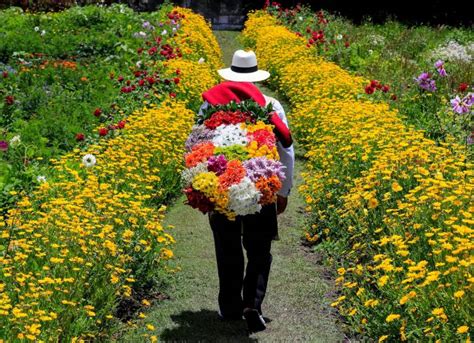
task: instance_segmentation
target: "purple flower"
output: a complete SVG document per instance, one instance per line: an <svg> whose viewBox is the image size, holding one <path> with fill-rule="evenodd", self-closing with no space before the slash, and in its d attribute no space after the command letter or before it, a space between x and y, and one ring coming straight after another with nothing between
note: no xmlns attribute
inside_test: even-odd
<svg viewBox="0 0 474 343"><path fill-rule="evenodd" d="M468 136L466 140L468 145L470 145L474 144L474 133L472 134L469 136Z"/></svg>
<svg viewBox="0 0 474 343"><path fill-rule="evenodd" d="M191 151L192 147L197 144L200 143L207 141L211 141L214 137L214 135L213 131L208 129L205 125L195 125L185 144L186 149L187 151Z"/></svg>
<svg viewBox="0 0 474 343"><path fill-rule="evenodd" d="M447 72L446 71L444 68L439 68L437 69L439 74L441 77L445 77L447 76Z"/></svg>
<svg viewBox="0 0 474 343"><path fill-rule="evenodd" d="M430 74L425 72L424 72L418 76L415 80L421 88L426 90L432 92L436 91L436 85L435 80L432 79Z"/></svg>
<svg viewBox="0 0 474 343"><path fill-rule="evenodd" d="M474 93L469 93L463 98L463 101L467 106L471 107L473 105L474 101Z"/></svg>
<svg viewBox="0 0 474 343"><path fill-rule="evenodd" d="M7 151L9 146L8 142L4 141L0 141L0 151L4 151L5 152Z"/></svg>
<svg viewBox="0 0 474 343"><path fill-rule="evenodd" d="M214 172L215 174L219 176L219 175L223 174L227 167L227 161L224 155L221 154L216 156L211 156L208 160L208 171Z"/></svg>
<svg viewBox="0 0 474 343"><path fill-rule="evenodd" d="M284 167L280 161L270 160L264 157L257 157L248 160L243 163L244 167L247 171L247 175L254 183L261 177L269 178L274 175L278 176L282 180L286 179L283 170Z"/></svg>
<svg viewBox="0 0 474 343"><path fill-rule="evenodd" d="M466 97L461 100L459 96L456 96L455 98L450 101L453 111L459 114L464 114L469 112L469 110L470 106L465 102L466 98Z"/></svg>
<svg viewBox="0 0 474 343"><path fill-rule="evenodd" d="M434 65L437 69L442 68L443 68L444 62L445 61L439 60L437 61L436 61Z"/></svg>

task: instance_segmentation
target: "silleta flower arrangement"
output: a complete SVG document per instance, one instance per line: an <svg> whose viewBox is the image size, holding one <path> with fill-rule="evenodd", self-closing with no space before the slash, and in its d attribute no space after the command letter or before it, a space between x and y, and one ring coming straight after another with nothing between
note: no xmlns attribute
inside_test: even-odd
<svg viewBox="0 0 474 343"><path fill-rule="evenodd" d="M234 220L237 215L247 215L259 212L264 205L270 204L276 201L276 194L281 187L285 175L283 171L284 167L280 161L276 146L276 137L273 131L274 127L270 124L271 106L262 107L252 101L248 100L238 103L232 102L227 105L211 106L198 116L196 124L186 142L185 169L182 174L184 189L187 199L187 204L205 213L213 211L226 215L229 219Z"/></svg>

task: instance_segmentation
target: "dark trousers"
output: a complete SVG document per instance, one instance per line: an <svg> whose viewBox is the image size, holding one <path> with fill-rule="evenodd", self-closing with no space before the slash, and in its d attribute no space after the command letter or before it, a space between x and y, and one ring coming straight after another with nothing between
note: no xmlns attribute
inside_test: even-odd
<svg viewBox="0 0 474 343"><path fill-rule="evenodd" d="M247 307L256 309L261 313L261 306L265 296L269 276L272 257L270 252L272 239L276 236L278 231L276 209L276 205L269 205L262 208L261 213L239 217L234 221L230 221L223 215L215 213L209 215L210 225L213 231L220 287L218 300L221 313L224 317L238 317L242 315L242 310ZM242 244L246 251L247 257L247 265L244 278L244 258Z"/></svg>

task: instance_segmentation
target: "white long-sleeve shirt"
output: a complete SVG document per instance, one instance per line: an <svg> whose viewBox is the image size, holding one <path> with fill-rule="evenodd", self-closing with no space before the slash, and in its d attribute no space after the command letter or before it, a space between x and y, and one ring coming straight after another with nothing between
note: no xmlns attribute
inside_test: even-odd
<svg viewBox="0 0 474 343"><path fill-rule="evenodd" d="M295 158L293 145L287 148L283 147L280 142L277 142L277 149L280 159L280 161L284 166L285 179L282 182L282 187L278 193L281 196L286 197L288 196L293 185L294 162ZM289 127L285 112L282 106L279 101L271 97L264 95L266 101L266 105L272 102L273 109L278 115L283 122ZM204 102L199 110L199 114L202 114L202 110L206 109L208 107L208 103Z"/></svg>

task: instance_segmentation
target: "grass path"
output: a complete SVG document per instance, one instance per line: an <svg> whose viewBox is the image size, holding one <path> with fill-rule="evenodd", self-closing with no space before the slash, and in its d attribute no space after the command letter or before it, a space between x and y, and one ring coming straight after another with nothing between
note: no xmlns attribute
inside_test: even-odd
<svg viewBox="0 0 474 343"><path fill-rule="evenodd" d="M297 186L301 181L298 175L304 165L298 159L296 167L296 184L290 197L288 210L279 217L280 235L281 240L273 243L272 252L274 258L271 271L267 296L263 305L264 315L272 319L266 331L251 336L247 335L245 322L220 322L217 317L217 302L218 282L212 234L206 217L183 203L184 199L180 198L174 206L170 208L164 224L175 225L174 234L177 241L174 251L182 271L176 274L168 291L169 299L158 302L147 312L147 318L138 323L138 328L127 331L121 340L125 342L142 342L144 333L152 334L145 326L151 323L156 329L155 333L161 341L212 342L336 342L344 340L344 336L336 321L336 317L329 305L331 298L327 295L333 293L332 284L324 267L314 261L317 255L306 252L300 243L303 216L302 211L304 204L297 191ZM228 65L234 50L238 47L235 32L216 32L224 54L224 63ZM266 94L273 95L268 89L261 87Z"/></svg>

